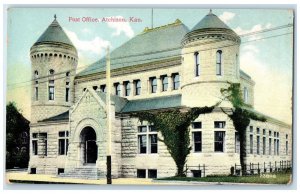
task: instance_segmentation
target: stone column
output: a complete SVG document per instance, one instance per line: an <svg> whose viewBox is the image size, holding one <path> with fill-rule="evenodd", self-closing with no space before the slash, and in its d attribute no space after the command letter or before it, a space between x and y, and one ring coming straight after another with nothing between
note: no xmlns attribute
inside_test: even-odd
<svg viewBox="0 0 300 194"><path fill-rule="evenodd" d="M168 86L167 91L172 91L173 89L172 76L173 75L167 75L168 79Z"/></svg>
<svg viewBox="0 0 300 194"><path fill-rule="evenodd" d="M129 81L130 86L130 90L129 97L133 97L135 92L134 83L132 80L130 83Z"/></svg>
<svg viewBox="0 0 300 194"><path fill-rule="evenodd" d="M156 77L157 81L157 89L156 93L158 93L162 92L162 81L160 77L161 76L158 76Z"/></svg>

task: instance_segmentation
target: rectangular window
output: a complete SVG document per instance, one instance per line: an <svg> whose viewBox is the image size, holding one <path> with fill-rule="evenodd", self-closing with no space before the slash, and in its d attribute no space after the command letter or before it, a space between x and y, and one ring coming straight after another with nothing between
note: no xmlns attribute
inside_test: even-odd
<svg viewBox="0 0 300 194"><path fill-rule="evenodd" d="M152 126L139 126L138 129L138 153L141 154L147 154L147 153L151 154L158 153L158 147L157 130Z"/></svg>
<svg viewBox="0 0 300 194"><path fill-rule="evenodd" d="M260 137L261 136L257 135L257 155L261 154L260 153Z"/></svg>
<svg viewBox="0 0 300 194"><path fill-rule="evenodd" d="M130 94L131 89L130 86L130 82L128 81L126 82L124 82L125 94L125 96L129 96Z"/></svg>
<svg viewBox="0 0 300 194"><path fill-rule="evenodd" d="M142 154L146 154L147 152L147 135L138 135L139 147L139 153Z"/></svg>
<svg viewBox="0 0 300 194"><path fill-rule="evenodd" d="M100 85L100 91L104 92L105 94L106 92L106 85Z"/></svg>
<svg viewBox="0 0 300 194"><path fill-rule="evenodd" d="M200 75L200 66L199 57L199 53L197 52L194 53L194 59L195 57L194 61L195 59L195 75L196 77Z"/></svg>
<svg viewBox="0 0 300 194"><path fill-rule="evenodd" d="M253 133L253 126L250 126L249 128L249 132L252 133Z"/></svg>
<svg viewBox="0 0 300 194"><path fill-rule="evenodd" d="M288 155L288 141L286 141L286 155Z"/></svg>
<svg viewBox="0 0 300 194"><path fill-rule="evenodd" d="M225 121L215 121L214 124L214 128L225 128Z"/></svg>
<svg viewBox="0 0 300 194"><path fill-rule="evenodd" d="M40 149L41 147L40 151L40 154L44 156L47 156L47 133L40 133L39 132L38 137L40 140Z"/></svg>
<svg viewBox="0 0 300 194"><path fill-rule="evenodd" d="M165 75L161 77L162 81L162 91L167 91L168 87L168 79L167 75Z"/></svg>
<svg viewBox="0 0 300 194"><path fill-rule="evenodd" d="M277 146L276 145L277 141L278 140L274 139L274 155L277 155L276 150L277 152L277 147L276 149Z"/></svg>
<svg viewBox="0 0 300 194"><path fill-rule="evenodd" d="M223 131L215 131L214 140L214 148L215 152L224 152L224 146L225 132Z"/></svg>
<svg viewBox="0 0 300 194"><path fill-rule="evenodd" d="M146 169L137 169L137 178L146 178Z"/></svg>
<svg viewBox="0 0 300 194"><path fill-rule="evenodd" d="M66 102L69 102L69 88L66 88L66 92L65 96L66 94L65 98Z"/></svg>
<svg viewBox="0 0 300 194"><path fill-rule="evenodd" d="M263 137L263 155L267 154L266 153L266 137Z"/></svg>
<svg viewBox="0 0 300 194"><path fill-rule="evenodd" d="M193 134L194 149L194 152L201 152L202 150L202 132L200 131L196 132L191 133Z"/></svg>
<svg viewBox="0 0 300 194"><path fill-rule="evenodd" d="M148 178L157 178L157 170L155 169L149 169L148 172Z"/></svg>
<svg viewBox="0 0 300 194"><path fill-rule="evenodd" d="M235 153L240 153L240 138L238 132L235 132Z"/></svg>
<svg viewBox="0 0 300 194"><path fill-rule="evenodd" d="M59 174L64 173L64 168L58 168L58 175L61 175Z"/></svg>
<svg viewBox="0 0 300 194"><path fill-rule="evenodd" d="M140 80L136 80L134 81L135 91L135 95L140 95L141 93L141 81Z"/></svg>
<svg viewBox="0 0 300 194"><path fill-rule="evenodd" d="M250 154L253 154L253 134L250 134Z"/></svg>
<svg viewBox="0 0 300 194"><path fill-rule="evenodd" d="M157 134L149 134L149 140L150 146L149 144L150 148L150 153L157 153Z"/></svg>
<svg viewBox="0 0 300 194"><path fill-rule="evenodd" d="M202 122L193 122L192 124L192 128L195 129L201 129L202 127Z"/></svg>
<svg viewBox="0 0 300 194"><path fill-rule="evenodd" d="M115 85L115 95L120 96L121 96L121 85L118 83L113 84Z"/></svg>
<svg viewBox="0 0 300 194"><path fill-rule="evenodd" d="M55 90L54 86L49 86L49 100L54 100L54 96Z"/></svg>
<svg viewBox="0 0 300 194"><path fill-rule="evenodd" d="M35 101L38 101L38 87L36 85L35 90Z"/></svg>
<svg viewBox="0 0 300 194"><path fill-rule="evenodd" d="M178 90L180 86L180 78L178 73L172 75L173 83L173 90Z"/></svg>
<svg viewBox="0 0 300 194"><path fill-rule="evenodd" d="M67 155L68 149L69 136L69 132L67 131L60 131L58 137L59 151L58 149L59 155Z"/></svg>
<svg viewBox="0 0 300 194"><path fill-rule="evenodd" d="M157 81L156 77L151 77L153 78L150 78L151 89L151 93L156 93L157 89Z"/></svg>
<svg viewBox="0 0 300 194"><path fill-rule="evenodd" d="M38 153L38 134L37 133L33 133L32 136L32 153L33 155L37 155Z"/></svg>
<svg viewBox="0 0 300 194"><path fill-rule="evenodd" d="M270 137L269 139L269 155L273 154L272 153L272 141Z"/></svg>
<svg viewBox="0 0 300 194"><path fill-rule="evenodd" d="M277 155L281 154L280 153L280 149L279 151L280 147L280 143L278 138L277 141Z"/></svg>
<svg viewBox="0 0 300 194"><path fill-rule="evenodd" d="M216 53L216 75L221 75L222 73L222 51L220 50L219 49Z"/></svg>

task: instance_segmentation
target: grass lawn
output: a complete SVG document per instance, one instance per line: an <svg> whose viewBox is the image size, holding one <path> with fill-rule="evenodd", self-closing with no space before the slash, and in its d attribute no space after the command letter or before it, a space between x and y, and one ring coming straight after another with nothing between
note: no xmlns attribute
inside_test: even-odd
<svg viewBox="0 0 300 194"><path fill-rule="evenodd" d="M291 174L289 173L273 173L271 174L264 174L260 176L259 175L245 176L241 177L229 176L218 176L197 178L195 177L175 177L159 178L155 180L181 181L189 181L210 182L221 182L242 183L246 183L267 184L286 184L291 183Z"/></svg>

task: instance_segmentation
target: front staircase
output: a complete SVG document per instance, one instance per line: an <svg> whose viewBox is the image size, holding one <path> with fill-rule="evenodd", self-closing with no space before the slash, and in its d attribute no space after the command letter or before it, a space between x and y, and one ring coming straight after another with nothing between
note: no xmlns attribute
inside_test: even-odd
<svg viewBox="0 0 300 194"><path fill-rule="evenodd" d="M97 169L95 165L83 165L85 166L78 167L59 174L58 177L63 178L69 178L86 179L95 180L100 178L104 178L105 176L104 172L101 173L100 170Z"/></svg>

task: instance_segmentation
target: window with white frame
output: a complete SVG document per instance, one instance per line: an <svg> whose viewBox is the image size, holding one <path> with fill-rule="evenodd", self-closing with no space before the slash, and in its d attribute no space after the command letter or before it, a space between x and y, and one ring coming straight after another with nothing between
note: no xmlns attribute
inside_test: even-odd
<svg viewBox="0 0 300 194"><path fill-rule="evenodd" d="M162 77L161 75L162 85L162 91L167 91L168 87L168 79L167 75L163 75Z"/></svg>
<svg viewBox="0 0 300 194"><path fill-rule="evenodd" d="M288 134L286 134L286 146L285 144L286 149L285 152L286 150L286 155L288 155L288 149L289 151L288 146Z"/></svg>
<svg viewBox="0 0 300 194"><path fill-rule="evenodd" d="M144 125L146 126L139 126L138 129L138 153L141 154L153 154L158 153L158 145L157 134L157 130L152 126Z"/></svg>
<svg viewBox="0 0 300 194"><path fill-rule="evenodd" d="M272 153L272 133L270 129L269 131L269 155L273 154Z"/></svg>
<svg viewBox="0 0 300 194"><path fill-rule="evenodd" d="M58 151L59 155L67 155L69 140L69 132L67 131L60 131L58 134L58 142L59 146Z"/></svg>
<svg viewBox="0 0 300 194"><path fill-rule="evenodd" d="M225 131L215 131L214 134L214 151L217 152L224 152L224 147L225 143L224 145L225 137Z"/></svg>
<svg viewBox="0 0 300 194"><path fill-rule="evenodd" d="M124 83L125 95L125 96L129 96L130 94L131 89L130 84L130 82L129 81L125 81Z"/></svg>
<svg viewBox="0 0 300 194"><path fill-rule="evenodd" d="M120 83L116 83L114 84L115 88L115 95L120 96L121 96L121 87Z"/></svg>
<svg viewBox="0 0 300 194"><path fill-rule="evenodd" d="M173 90L178 90L180 86L180 77L178 73L174 73L173 75L172 73L173 86Z"/></svg>
<svg viewBox="0 0 300 194"><path fill-rule="evenodd" d="M141 80L134 80L135 91L135 95L141 95Z"/></svg>
<svg viewBox="0 0 300 194"><path fill-rule="evenodd" d="M153 93L156 93L157 91L157 78L155 77L151 77L150 79L150 83L151 91L149 92Z"/></svg>
<svg viewBox="0 0 300 194"><path fill-rule="evenodd" d="M49 80L48 92L49 96L49 100L54 100L55 96L55 92L54 79L50 79L52 80Z"/></svg>
<svg viewBox="0 0 300 194"><path fill-rule="evenodd" d="M70 91L69 93L70 89L69 86L70 88L70 82L66 82L66 86L65 90L66 88L65 95L65 101L68 102L69 102L69 98L70 94L69 95Z"/></svg>
<svg viewBox="0 0 300 194"><path fill-rule="evenodd" d="M35 84L35 92L34 90L35 96L35 101L38 101L38 82L39 84L38 79L38 71L36 71L34 72Z"/></svg>

